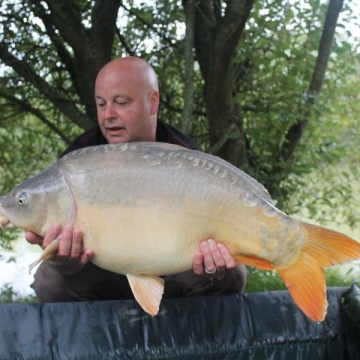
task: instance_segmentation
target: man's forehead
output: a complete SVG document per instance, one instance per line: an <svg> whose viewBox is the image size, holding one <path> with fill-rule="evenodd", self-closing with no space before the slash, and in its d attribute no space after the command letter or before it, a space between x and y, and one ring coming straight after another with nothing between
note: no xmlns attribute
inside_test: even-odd
<svg viewBox="0 0 360 360"><path fill-rule="evenodd" d="M102 99L106 97L109 97L113 99L131 100L133 97L128 93L116 93L116 92L112 94L104 93L100 92L96 92L95 95L95 99Z"/></svg>

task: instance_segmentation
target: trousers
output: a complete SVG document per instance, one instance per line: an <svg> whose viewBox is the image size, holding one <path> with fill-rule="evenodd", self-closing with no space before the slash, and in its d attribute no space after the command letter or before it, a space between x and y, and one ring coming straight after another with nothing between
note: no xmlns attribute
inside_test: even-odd
<svg viewBox="0 0 360 360"><path fill-rule="evenodd" d="M30 285L34 290L37 297L40 302L66 302L75 301L98 300L134 299L132 292L127 280L126 276L111 272L103 269L90 262L82 267L76 274L66 275L56 267L52 266L50 262L45 260L41 263L36 272L34 278L34 282ZM163 297L173 297L233 293L241 292L245 287L247 271L244 265L237 265L234 269L225 273L224 277L220 280L215 277L203 276L196 275L192 270L186 271L182 273L173 275L163 276L165 283L164 293Z"/></svg>

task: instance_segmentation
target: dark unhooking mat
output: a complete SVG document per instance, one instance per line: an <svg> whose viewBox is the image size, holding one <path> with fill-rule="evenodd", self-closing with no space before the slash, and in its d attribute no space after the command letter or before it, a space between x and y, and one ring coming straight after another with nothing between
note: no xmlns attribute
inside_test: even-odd
<svg viewBox="0 0 360 360"><path fill-rule="evenodd" d="M347 359L356 360L360 359L360 290L355 284L351 289L343 288L329 288L328 293L329 306L326 320L319 324L311 321L297 309L287 291L267 292L225 296L213 296L197 298L164 299L162 303L159 315L153 318L144 313L134 301L114 301L21 305L0 305L0 360L25 359L60 359L83 360L100 359L232 359L261 360L282 359L286 360L299 359L309 360L318 359Z"/></svg>

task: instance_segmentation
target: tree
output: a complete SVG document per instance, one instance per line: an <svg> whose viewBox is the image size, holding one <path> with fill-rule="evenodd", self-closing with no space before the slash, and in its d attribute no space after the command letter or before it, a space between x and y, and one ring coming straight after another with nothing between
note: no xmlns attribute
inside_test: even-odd
<svg viewBox="0 0 360 360"><path fill-rule="evenodd" d="M2 167L0 176L9 180L7 186L39 170L35 155L44 167L53 162L64 147L77 133L94 125L97 119L93 97L93 87L97 71L114 56L135 55L147 59L158 72L162 99L160 113L161 118L185 129L205 150L218 155L244 169L263 183L277 200L283 202L288 199L294 188L288 178L293 174L309 173L313 168L299 152L315 110L319 111L321 93L330 56L337 48L333 46L337 19L343 7L343 0L301 2L293 0L228 0L172 1L157 2L138 5L135 1L103 0L75 0L64 2L53 0L4 0L1 6L0 64L1 68L0 93L2 144ZM185 73L178 70L185 68L183 32L178 29L184 26L187 13L189 27L193 25L194 49L193 79L185 86ZM182 118L184 97L191 85L194 91L191 119ZM22 163L27 173L11 166L11 162ZM345 61L347 55L341 53L341 61ZM336 74L339 70L331 66L332 73ZM350 2L343 8L350 12ZM355 49L349 48L347 54L353 54ZM15 148L8 149L11 142ZM191 64L191 53L187 65Z"/></svg>

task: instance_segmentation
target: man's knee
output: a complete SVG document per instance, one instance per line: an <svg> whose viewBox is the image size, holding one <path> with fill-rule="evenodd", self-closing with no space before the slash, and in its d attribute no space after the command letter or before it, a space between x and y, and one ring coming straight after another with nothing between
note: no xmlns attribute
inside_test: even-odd
<svg viewBox="0 0 360 360"><path fill-rule="evenodd" d="M246 283L247 282L248 272L246 266L241 264L238 264L235 269L235 270L237 274L237 279L235 287L235 292L241 292L245 289Z"/></svg>
<svg viewBox="0 0 360 360"><path fill-rule="evenodd" d="M76 300L76 295L74 299L74 296L69 290L68 286L67 286L65 277L59 272L49 265L47 261L43 261L38 268L34 276L34 281L31 285L35 292L36 296L40 302L60 302L71 301Z"/></svg>
<svg viewBox="0 0 360 360"><path fill-rule="evenodd" d="M239 293L243 291L245 287L247 278L247 270L244 265L238 264L235 268L231 270L226 272L224 277L219 280L214 279L212 292L215 294L226 294Z"/></svg>

